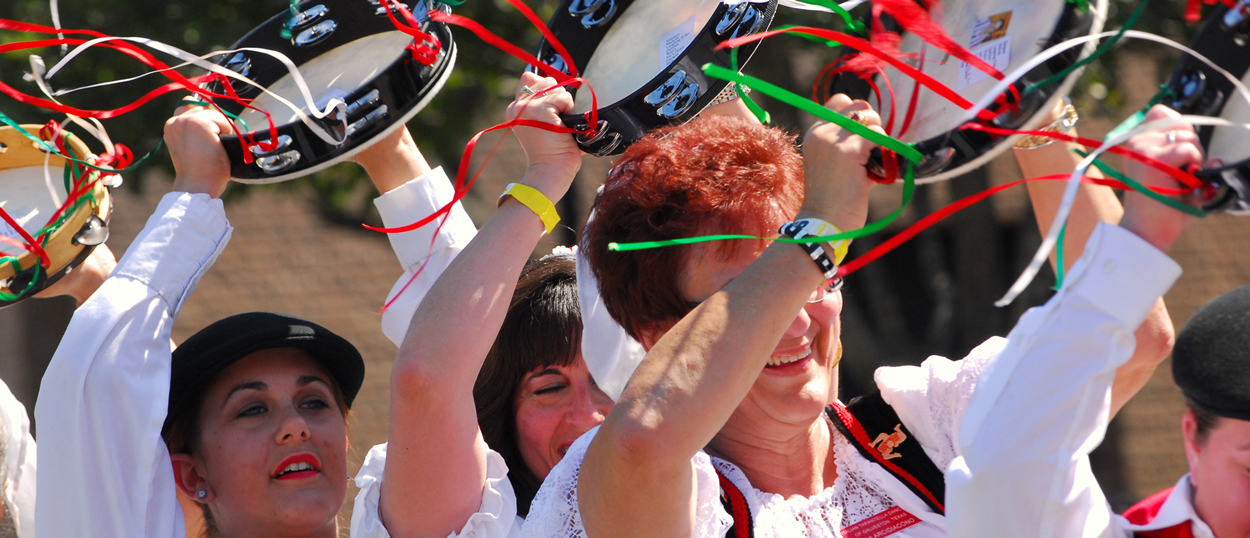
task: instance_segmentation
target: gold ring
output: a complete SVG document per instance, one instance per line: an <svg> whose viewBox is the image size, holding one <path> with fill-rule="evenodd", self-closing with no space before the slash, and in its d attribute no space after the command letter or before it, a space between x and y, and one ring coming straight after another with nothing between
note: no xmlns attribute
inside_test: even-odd
<svg viewBox="0 0 1250 538"><path fill-rule="evenodd" d="M521 94L526 97L533 97L537 92L528 86L523 86L520 90Z"/></svg>
<svg viewBox="0 0 1250 538"><path fill-rule="evenodd" d="M853 121L860 124L865 126L869 126L866 115L863 115L857 112L854 112L848 117Z"/></svg>

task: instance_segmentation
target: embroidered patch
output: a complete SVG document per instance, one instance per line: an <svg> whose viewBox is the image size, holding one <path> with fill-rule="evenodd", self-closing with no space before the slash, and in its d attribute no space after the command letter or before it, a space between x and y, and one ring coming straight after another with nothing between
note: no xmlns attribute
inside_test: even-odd
<svg viewBox="0 0 1250 538"><path fill-rule="evenodd" d="M893 434L881 433L868 445L874 448L887 460L897 458L903 455L896 453L892 451L907 439L906 434L901 431L901 424L897 424Z"/></svg>
<svg viewBox="0 0 1250 538"><path fill-rule="evenodd" d="M920 523L920 519L900 507L896 506L841 530L841 538L883 538Z"/></svg>

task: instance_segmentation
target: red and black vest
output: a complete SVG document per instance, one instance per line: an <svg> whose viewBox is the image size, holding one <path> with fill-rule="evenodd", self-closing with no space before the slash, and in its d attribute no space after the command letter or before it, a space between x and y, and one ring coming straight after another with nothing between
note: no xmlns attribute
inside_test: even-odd
<svg viewBox="0 0 1250 538"><path fill-rule="evenodd" d="M907 442L912 436L895 411L884 400L878 392L852 399L846 406L836 402L825 409L833 424L866 459L875 463L897 478L937 513L944 514L944 473L928 457L918 442ZM725 510L734 518L734 525L726 538L753 538L753 523L748 504L742 492L717 469L721 490L721 500Z"/></svg>

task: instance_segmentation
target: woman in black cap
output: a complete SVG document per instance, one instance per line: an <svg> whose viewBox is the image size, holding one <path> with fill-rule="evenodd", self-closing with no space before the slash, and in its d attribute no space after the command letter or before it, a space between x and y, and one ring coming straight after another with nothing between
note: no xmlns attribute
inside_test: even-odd
<svg viewBox="0 0 1250 538"><path fill-rule="evenodd" d="M44 377L35 413L40 427L39 456L47 463L39 470L36 521L41 536L178 537L187 535L174 485L201 504L212 536L337 536L337 516L346 493L347 412L363 381L364 365L353 345L316 324L279 314L249 313L220 320L190 338L170 356L170 332L179 309L230 238L232 230L218 198L228 182L228 165L217 135L231 131L225 119L206 109L193 109L168 121L165 133L177 174L174 186L101 288L78 309Z"/></svg>

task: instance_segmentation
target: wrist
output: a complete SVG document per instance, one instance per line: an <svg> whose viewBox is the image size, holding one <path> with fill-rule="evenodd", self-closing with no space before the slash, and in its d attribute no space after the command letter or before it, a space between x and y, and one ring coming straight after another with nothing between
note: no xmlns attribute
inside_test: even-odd
<svg viewBox="0 0 1250 538"><path fill-rule="evenodd" d="M580 166L580 160L576 166L571 167L566 164L554 163L548 163L530 164L519 183L529 186L539 191L554 204L559 202L568 191Z"/></svg>
<svg viewBox="0 0 1250 538"><path fill-rule="evenodd" d="M172 189L173 192L184 192L194 194L206 194L213 198L219 198L224 191L229 181L229 178L214 178L196 175L176 175Z"/></svg>

